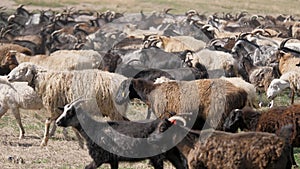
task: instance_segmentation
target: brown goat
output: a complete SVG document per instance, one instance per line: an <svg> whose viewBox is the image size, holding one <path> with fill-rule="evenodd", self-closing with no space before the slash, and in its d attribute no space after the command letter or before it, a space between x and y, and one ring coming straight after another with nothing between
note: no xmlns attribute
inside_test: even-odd
<svg viewBox="0 0 300 169"><path fill-rule="evenodd" d="M11 70L18 66L19 63L18 62L16 58L16 51L11 51L7 53L5 57L2 61L0 67L0 75L5 75L9 74Z"/></svg>

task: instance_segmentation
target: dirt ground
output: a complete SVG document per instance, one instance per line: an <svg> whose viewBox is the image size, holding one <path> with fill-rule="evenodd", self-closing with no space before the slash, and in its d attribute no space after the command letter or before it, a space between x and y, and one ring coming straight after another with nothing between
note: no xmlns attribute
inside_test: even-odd
<svg viewBox="0 0 300 169"><path fill-rule="evenodd" d="M44 111L21 110L22 121L26 132L25 138L20 140L18 139L19 131L15 118L9 110L0 120L0 168L3 169L81 169L92 161L85 146L84 150L80 148L72 130L68 129L70 138L69 142L65 139L62 133L62 128L58 127L55 136L49 140L47 147L40 147L41 140L43 135L44 125L44 121L46 118ZM137 169L152 168L148 161L137 162L139 163L120 163L120 169ZM145 114L140 114L141 110L145 110L143 105L136 106L129 116L143 119ZM171 169L173 168L171 164L166 162L164 165L166 169ZM103 169L110 168L106 163L99 168Z"/></svg>

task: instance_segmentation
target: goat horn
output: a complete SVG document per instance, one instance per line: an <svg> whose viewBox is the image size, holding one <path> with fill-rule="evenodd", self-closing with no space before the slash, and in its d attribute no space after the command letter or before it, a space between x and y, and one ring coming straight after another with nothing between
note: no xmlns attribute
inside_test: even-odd
<svg viewBox="0 0 300 169"><path fill-rule="evenodd" d="M168 119L170 121L174 120L178 120L183 122L183 126L186 126L186 121L183 117L177 116L173 116Z"/></svg>
<svg viewBox="0 0 300 169"><path fill-rule="evenodd" d="M292 39L294 38L288 38L284 40L280 43L279 49L282 49L285 45L288 40Z"/></svg>
<svg viewBox="0 0 300 169"><path fill-rule="evenodd" d="M83 96L80 96L80 97L74 100L70 103L68 104L73 106L74 106L74 107L80 103L81 103L88 100L89 99L83 99Z"/></svg>

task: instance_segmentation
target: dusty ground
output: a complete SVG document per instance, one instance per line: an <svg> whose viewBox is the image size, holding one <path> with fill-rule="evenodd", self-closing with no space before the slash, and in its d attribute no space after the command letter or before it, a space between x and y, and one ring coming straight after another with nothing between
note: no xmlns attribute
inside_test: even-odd
<svg viewBox="0 0 300 169"><path fill-rule="evenodd" d="M23 124L25 128L26 134L25 138L20 140L18 138L19 131L14 117L9 110L0 120L0 168L3 169L75 169L85 168L83 167L93 160L89 156L86 148L82 149L80 148L72 130L68 129L71 140L67 141L64 139L61 128L58 127L54 138L50 139L47 147L40 147L41 140L43 135L43 125L46 116L43 111L28 111L22 110L21 115ZM131 169L152 168L148 163L148 161L144 161L137 163L120 163L120 169ZM130 117L135 117L138 119L143 119L145 115L139 112L146 110L143 105L141 106L135 106L135 111L131 111ZM165 167L169 169L173 168L170 163L165 163ZM99 167L104 169L109 168L109 165L106 164Z"/></svg>

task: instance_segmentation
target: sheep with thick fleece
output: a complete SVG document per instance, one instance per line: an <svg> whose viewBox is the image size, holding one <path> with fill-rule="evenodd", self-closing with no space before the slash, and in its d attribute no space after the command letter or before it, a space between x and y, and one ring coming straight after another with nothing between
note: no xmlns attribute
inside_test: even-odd
<svg viewBox="0 0 300 169"><path fill-rule="evenodd" d="M169 117L176 114L185 113L191 113L192 117L187 117L188 124L195 129L201 129L203 126L202 121L206 121L209 126L217 129L221 128L223 121L227 116L231 110L244 107L247 101L247 92L241 88L235 86L231 83L222 79L205 79L190 81L171 81L158 84L154 84L152 82L141 79L128 79L122 83L116 95L116 102L120 104L127 100L130 93L135 92L140 95L141 100L145 102L153 111L157 117L162 118ZM133 88L129 88L132 84Z"/></svg>
<svg viewBox="0 0 300 169"><path fill-rule="evenodd" d="M42 108L43 106L42 101L35 91L29 86L28 86L26 82L15 82L10 84L5 76L1 76L0 81L0 93L1 91L0 98L0 119L10 108L17 121L19 128L20 132L19 139L24 138L25 131L22 124L19 109L28 109L37 110Z"/></svg>
<svg viewBox="0 0 300 169"><path fill-rule="evenodd" d="M154 143L158 142L164 144L165 142L165 146L176 144L177 146L186 157L188 161L189 168L192 169L225 169L223 168L244 169L290 169L292 165L292 159L291 154L292 148L290 142L290 138L293 133L293 125L289 124L279 128L278 136L272 133L260 132L250 132L232 133L210 129L199 131L191 130L185 127L177 125L164 125L164 124L158 127L157 133L153 134L152 142Z"/></svg>
<svg viewBox="0 0 300 169"><path fill-rule="evenodd" d="M247 103L246 105L251 107L253 108L257 108L258 106L258 102L257 98L256 89L254 85L247 82L246 81L239 77L229 77L231 78L225 77L221 77L221 79L227 80L235 86L244 89L247 93Z"/></svg>
<svg viewBox="0 0 300 169"><path fill-rule="evenodd" d="M232 55L232 54L221 51L212 50L208 49L205 48L195 52L187 53L186 60L191 60L193 66L195 66L196 63L200 63L205 65L207 69L207 70L222 69L223 69L225 64L235 65L235 61L236 62Z"/></svg>
<svg viewBox="0 0 300 169"><path fill-rule="evenodd" d="M285 73L281 75L282 76L278 79L273 79L270 85L267 90L267 97L270 99L272 99L272 104L274 99L274 98L285 89L289 87L291 90L291 104L295 103L294 102L294 98L295 94L299 89L300 91L300 72L298 71L289 71Z"/></svg>
<svg viewBox="0 0 300 169"><path fill-rule="evenodd" d="M127 103L117 106L114 102L114 93L122 82L127 79L124 76L95 69L78 71L56 71L48 70L29 62L24 62L10 72L10 73L7 77L10 82L19 81L28 83L37 93L42 100L44 106L49 114L50 118L46 120L44 137L41 145L46 145L49 137L49 130L51 122L54 122L61 112L56 107L63 106L75 98L82 96L89 98L94 98L98 108L103 115L104 116L108 116L114 120L122 120L127 119L124 115L127 107ZM93 109L93 106L88 108Z"/></svg>
<svg viewBox="0 0 300 169"><path fill-rule="evenodd" d="M37 65L44 67L48 69L57 70L73 70L94 69L98 69L102 68L102 66L103 62L102 57L97 51L89 50L62 50L54 52L49 56L43 55L28 56L23 54L21 54L17 55L17 59L19 63L26 62L31 62Z"/></svg>

